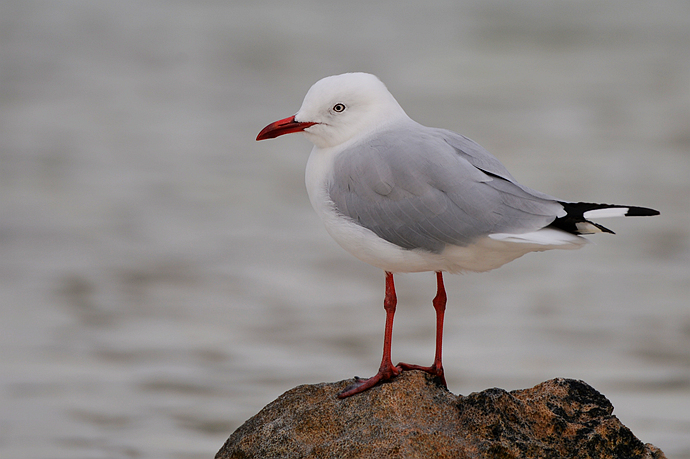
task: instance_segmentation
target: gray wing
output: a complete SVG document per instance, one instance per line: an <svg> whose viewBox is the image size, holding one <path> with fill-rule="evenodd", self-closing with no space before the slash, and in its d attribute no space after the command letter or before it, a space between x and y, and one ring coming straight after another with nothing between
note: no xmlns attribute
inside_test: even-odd
<svg viewBox="0 0 690 459"><path fill-rule="evenodd" d="M407 129L398 129L378 134L376 138L356 145L338 155L334 165L334 177L329 188L329 194L337 211L390 242L406 249L422 249L439 254L447 244L465 246L482 236L494 233L524 233L542 228L564 213L563 206L551 197L519 185L500 162L472 141L449 131L427 128L416 124Z"/></svg>

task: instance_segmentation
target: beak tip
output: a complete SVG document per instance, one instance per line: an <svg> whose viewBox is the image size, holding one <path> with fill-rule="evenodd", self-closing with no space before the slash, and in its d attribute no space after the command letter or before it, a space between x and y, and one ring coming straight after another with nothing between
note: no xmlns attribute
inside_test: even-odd
<svg viewBox="0 0 690 459"><path fill-rule="evenodd" d="M317 123L309 122L297 122L293 116L275 122L268 125L257 135L256 139L257 141L274 138L286 134L301 131Z"/></svg>

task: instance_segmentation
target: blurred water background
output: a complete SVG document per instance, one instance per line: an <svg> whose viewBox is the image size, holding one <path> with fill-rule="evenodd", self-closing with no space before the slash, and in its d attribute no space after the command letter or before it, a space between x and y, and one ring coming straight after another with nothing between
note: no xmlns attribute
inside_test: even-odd
<svg viewBox="0 0 690 459"><path fill-rule="evenodd" d="M687 0L603 1L492 0L403 2L249 1L190 2L10 1L0 3L0 456L8 458L211 458L234 429L283 392L297 385L372 375L379 365L383 330L383 273L354 259L331 240L309 205L302 176L311 144L297 135L259 143L253 140L263 125L296 112L307 89L320 77L350 71L377 73L414 120L464 133L497 155L522 183L565 199L644 205L661 209L662 217L605 221L619 234L598 236L583 251L530 254L492 273L447 276L448 306L444 363L451 392L465 394L491 387L526 388L553 377L582 378L609 397L619 418L644 442L652 442L673 458L690 458L690 4ZM399 305L393 344L394 360L430 364L433 354L433 274L398 275Z"/></svg>

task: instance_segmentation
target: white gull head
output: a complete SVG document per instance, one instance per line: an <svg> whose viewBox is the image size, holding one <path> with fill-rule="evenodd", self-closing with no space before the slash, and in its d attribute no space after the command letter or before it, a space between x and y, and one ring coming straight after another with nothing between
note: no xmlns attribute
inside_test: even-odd
<svg viewBox="0 0 690 459"><path fill-rule="evenodd" d="M363 137L397 120L407 118L404 111L385 86L376 76L365 73L346 73L321 79L310 88L305 97L301 107L294 117L297 123L315 123L303 130L306 137L319 148L335 147L355 138Z"/></svg>

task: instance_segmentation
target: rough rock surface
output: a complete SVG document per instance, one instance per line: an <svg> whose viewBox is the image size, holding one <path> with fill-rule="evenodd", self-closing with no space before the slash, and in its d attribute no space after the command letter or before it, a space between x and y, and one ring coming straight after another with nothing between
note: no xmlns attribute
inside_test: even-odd
<svg viewBox="0 0 690 459"><path fill-rule="evenodd" d="M285 393L236 430L217 454L216 459L287 458L577 458L663 459L665 455L653 445L641 443L612 413L613 407L608 399L584 382L570 379L552 379L532 388L510 392L495 388L464 396L457 396L436 385L431 377L421 372L411 371L402 374L390 382L343 400L337 399L336 394L354 381L299 386Z"/></svg>

